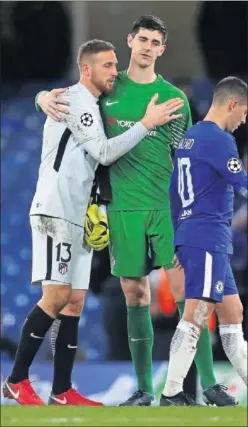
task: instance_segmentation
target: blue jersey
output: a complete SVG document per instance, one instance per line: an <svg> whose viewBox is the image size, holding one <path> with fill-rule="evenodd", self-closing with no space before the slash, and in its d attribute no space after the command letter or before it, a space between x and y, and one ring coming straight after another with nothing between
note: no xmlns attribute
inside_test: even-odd
<svg viewBox="0 0 248 427"><path fill-rule="evenodd" d="M214 122L202 121L190 128L180 142L174 158L174 169L172 175L170 187L170 198L172 217L175 234L174 240L175 246L183 245L202 248L211 251L216 251L229 254L233 253L231 231L231 224L233 213L233 196L234 190L247 198L247 175L238 154L234 137L219 128Z"/></svg>

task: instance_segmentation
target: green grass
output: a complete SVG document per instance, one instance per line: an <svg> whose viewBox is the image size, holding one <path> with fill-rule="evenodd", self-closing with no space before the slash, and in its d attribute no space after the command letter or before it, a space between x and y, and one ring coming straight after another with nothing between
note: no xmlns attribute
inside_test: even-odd
<svg viewBox="0 0 248 427"><path fill-rule="evenodd" d="M230 408L202 407L195 408L189 407L148 407L99 407L95 408L89 407L75 407L69 406L65 407L57 406L33 407L9 406L2 406L1 411L1 426L130 426L229 426L247 426L247 408L235 407Z"/></svg>

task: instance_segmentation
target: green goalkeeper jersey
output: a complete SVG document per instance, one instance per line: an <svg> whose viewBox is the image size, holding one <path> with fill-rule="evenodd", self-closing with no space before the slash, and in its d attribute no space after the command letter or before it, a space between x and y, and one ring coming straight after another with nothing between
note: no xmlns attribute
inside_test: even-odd
<svg viewBox="0 0 248 427"><path fill-rule="evenodd" d="M116 136L127 130L143 117L147 106L153 95L159 93L158 103L177 97L183 98L184 102L182 109L183 117L167 124L150 130L149 134L134 148L109 167L110 181L112 193L112 201L108 206L109 211L136 210L166 210L170 208L169 199L169 186L172 169L171 148L176 148L179 141L188 127L192 125L190 110L187 98L183 92L165 80L159 74L153 83L147 84L139 84L129 79L126 71L119 73L114 86L113 92L107 97L101 97L101 111L106 133L109 138Z"/></svg>

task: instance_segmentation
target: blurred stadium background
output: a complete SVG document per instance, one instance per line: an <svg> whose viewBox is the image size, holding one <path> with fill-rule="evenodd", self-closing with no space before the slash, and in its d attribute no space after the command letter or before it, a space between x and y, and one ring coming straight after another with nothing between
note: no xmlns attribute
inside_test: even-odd
<svg viewBox="0 0 248 427"><path fill-rule="evenodd" d="M40 90L66 86L78 79L76 60L77 49L82 42L92 38L108 39L116 45L120 69L127 67L129 54L126 44L126 38L132 23L140 14L149 13L159 16L165 21L169 31L167 50L157 65L157 70L167 79L174 82L186 92L190 100L194 122L201 119L209 106L215 82L229 74L247 78L247 2L160 1L88 1L50 1L24 2L6 1L0 3L2 55L1 163L1 248L1 350L2 364L1 381L6 376L15 353L21 326L27 313L36 302L41 292L40 288L30 286L31 268L31 238L28 213L36 183L40 158L42 129L45 117L34 110L34 96ZM121 292L119 280L110 276L108 254L106 250L94 255L90 288L84 312L80 321L80 341L74 375L75 383L84 394L93 396L110 404L116 404L134 391L136 387L127 343L125 303ZM169 292L165 274L160 271L151 273L152 301L151 307L155 334L154 355L154 379L157 392L163 387L170 340L177 322L177 313ZM247 212L243 201L237 198L235 202L235 210L243 209L233 230L235 252L232 260L234 271L244 304L244 326L247 341L248 336L247 231ZM247 405L247 396L244 388L227 361L220 345L215 317L211 319L211 327L217 379L227 385L232 393L236 393L242 404ZM36 386L42 397L46 399L50 391L52 375L52 356L48 336L32 369L32 378L37 381ZM239 152L247 163L247 124L236 133ZM194 366L187 381L188 390L195 392L197 380Z"/></svg>

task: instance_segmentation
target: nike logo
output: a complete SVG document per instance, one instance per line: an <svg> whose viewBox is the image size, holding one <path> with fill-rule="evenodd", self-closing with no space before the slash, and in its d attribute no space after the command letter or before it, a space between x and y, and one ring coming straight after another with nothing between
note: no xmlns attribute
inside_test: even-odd
<svg viewBox="0 0 248 427"><path fill-rule="evenodd" d="M14 392L8 384L7 382L6 385L9 391L14 398L14 399L18 399L19 397L20 392L19 390L16 392Z"/></svg>
<svg viewBox="0 0 248 427"><path fill-rule="evenodd" d="M131 342L134 342L144 340L148 340L151 338L136 338L138 339L134 338L131 338Z"/></svg>
<svg viewBox="0 0 248 427"><path fill-rule="evenodd" d="M36 339L43 339L46 337L41 337L37 336L33 333L30 333L30 336Z"/></svg>
<svg viewBox="0 0 248 427"><path fill-rule="evenodd" d="M108 106L119 103L119 101L115 101L111 102L107 101L106 104L106 106Z"/></svg>
<svg viewBox="0 0 248 427"><path fill-rule="evenodd" d="M52 399L59 403L64 405L67 404L67 399L65 397L62 399L56 398L58 397L51 396Z"/></svg>
<svg viewBox="0 0 248 427"><path fill-rule="evenodd" d="M73 346L69 344L66 346L69 348L77 348L77 346Z"/></svg>

